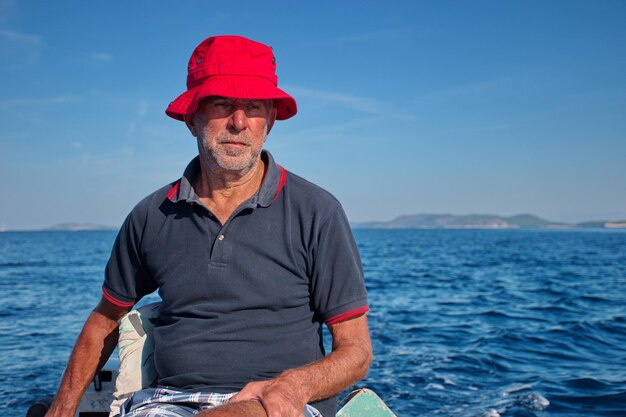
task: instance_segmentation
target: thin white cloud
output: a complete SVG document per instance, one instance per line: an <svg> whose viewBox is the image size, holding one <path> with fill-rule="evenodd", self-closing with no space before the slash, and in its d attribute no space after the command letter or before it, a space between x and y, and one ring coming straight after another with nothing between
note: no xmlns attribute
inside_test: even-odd
<svg viewBox="0 0 626 417"><path fill-rule="evenodd" d="M17 2L16 0L0 0L0 22L4 22L8 21L11 16L13 15L15 10L16 10Z"/></svg>
<svg viewBox="0 0 626 417"><path fill-rule="evenodd" d="M94 153L89 150L84 148L79 142L73 142L71 145L82 152L70 155L65 155L57 160L61 164L66 164L74 167L79 170L89 167L92 168L95 166L102 168L117 167L124 165L128 165L128 161L134 158L135 154L134 148L126 144L122 144L118 149L113 149L107 152L98 153ZM79 144L80 146L76 148L75 144Z"/></svg>
<svg viewBox="0 0 626 417"><path fill-rule="evenodd" d="M387 40L391 38L395 38L401 36L401 32L397 29L384 29L380 30L358 33L341 36L336 39L337 42L342 43L352 43L373 42L377 42L383 40Z"/></svg>
<svg viewBox="0 0 626 417"><path fill-rule="evenodd" d="M91 54L92 59L99 62L109 62L113 61L113 55L103 52L96 52Z"/></svg>
<svg viewBox="0 0 626 417"><path fill-rule="evenodd" d="M126 164L133 159L135 152L133 147L124 144L117 148L105 153L95 154L88 153L84 154L89 158L83 158L83 162L92 166L95 164L102 168L114 168Z"/></svg>
<svg viewBox="0 0 626 417"><path fill-rule="evenodd" d="M344 34L340 36L329 38L322 37L304 42L300 45L308 47L325 47L344 46L347 44L353 44L366 43L370 44L393 41L403 37L403 33L402 30L395 28L388 29L374 30L356 33Z"/></svg>
<svg viewBox="0 0 626 417"><path fill-rule="evenodd" d="M36 35L19 32L16 31L3 29L4 30L0 30L0 38L2 41L14 44L27 45L38 46L42 44L42 39L40 36Z"/></svg>
<svg viewBox="0 0 626 417"><path fill-rule="evenodd" d="M134 119L130 123L128 129L126 133L128 137L134 136L138 129L141 125L147 113L148 113L149 105L148 101L143 100L138 103L137 108Z"/></svg>
<svg viewBox="0 0 626 417"><path fill-rule="evenodd" d="M14 70L18 70L23 67L39 63L42 50L44 46L44 42L42 37L34 34L25 33L7 29L0 29L0 65L5 69Z"/></svg>
<svg viewBox="0 0 626 417"><path fill-rule="evenodd" d="M462 85L454 86L438 90L418 96L414 101L417 104L429 102L436 100L444 99L464 95L480 94L491 90L495 90L512 84L514 80L510 77L506 77L497 79L474 82Z"/></svg>
<svg viewBox="0 0 626 417"><path fill-rule="evenodd" d="M307 88L294 86L286 86L285 88L293 94L299 96L327 102L337 104L350 109L369 114L379 114L384 111L386 105L382 102L373 98L356 96L348 94Z"/></svg>
<svg viewBox="0 0 626 417"><path fill-rule="evenodd" d="M376 124L384 122L384 116L367 116L339 123L329 124L323 124L306 129L300 130L292 136L284 136L289 139L282 143L288 146L298 145L303 137L308 141L325 141L338 140L345 141L354 136L356 132L360 132L360 130ZM358 137L362 140L363 136Z"/></svg>
<svg viewBox="0 0 626 417"><path fill-rule="evenodd" d="M0 108L5 109L28 106L38 106L47 105L64 104L73 102L77 102L83 100L79 97L75 96L58 96L60 97L37 98L31 98L11 99L0 101Z"/></svg>

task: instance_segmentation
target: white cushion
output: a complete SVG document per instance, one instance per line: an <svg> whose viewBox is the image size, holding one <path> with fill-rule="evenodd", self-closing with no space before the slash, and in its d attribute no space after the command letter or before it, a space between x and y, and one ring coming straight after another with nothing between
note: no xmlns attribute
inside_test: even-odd
<svg viewBox="0 0 626 417"><path fill-rule="evenodd" d="M121 406L127 398L135 392L151 385L157 378L153 357L154 342L152 335L153 322L159 317L160 303L152 303L131 311L119 320L119 335L118 348L120 364L119 371L115 384L114 399L110 407L110 417L117 415Z"/></svg>

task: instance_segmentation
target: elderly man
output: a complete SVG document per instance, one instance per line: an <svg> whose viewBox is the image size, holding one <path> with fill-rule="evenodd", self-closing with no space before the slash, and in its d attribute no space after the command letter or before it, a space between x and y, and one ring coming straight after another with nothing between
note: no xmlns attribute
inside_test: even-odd
<svg viewBox="0 0 626 417"><path fill-rule="evenodd" d="M276 120L288 119L297 113L295 100L277 87L273 51L267 46L239 36L219 36L206 39L194 51L188 65L187 90L169 105L166 114L185 123L198 144L199 154L187 167L181 179L147 196L132 211L121 228L106 269L102 300L87 320L74 349L49 416L72 416L82 395L98 367L108 358L117 340L117 321L143 296L157 290L162 299L160 323L154 329L155 363L159 378L155 387L136 392L123 406L122 416L334 416L337 408L336 395L366 375L372 355L365 314L368 308L360 259L345 215L338 201L327 192L280 167L263 145ZM321 334L324 322L332 335L332 352L325 357Z"/></svg>

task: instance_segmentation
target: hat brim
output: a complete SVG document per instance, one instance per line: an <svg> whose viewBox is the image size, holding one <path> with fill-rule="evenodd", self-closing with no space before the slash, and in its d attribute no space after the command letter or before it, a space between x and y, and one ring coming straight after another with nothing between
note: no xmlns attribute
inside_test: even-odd
<svg viewBox="0 0 626 417"><path fill-rule="evenodd" d="M297 107L295 99L265 78L251 76L217 75L209 77L199 86L188 90L179 96L170 104L166 110L167 115L177 120L184 121L185 116L189 116L197 110L199 101L203 98L211 96L218 96L242 99L272 99L277 109L276 119L285 120L297 114Z"/></svg>

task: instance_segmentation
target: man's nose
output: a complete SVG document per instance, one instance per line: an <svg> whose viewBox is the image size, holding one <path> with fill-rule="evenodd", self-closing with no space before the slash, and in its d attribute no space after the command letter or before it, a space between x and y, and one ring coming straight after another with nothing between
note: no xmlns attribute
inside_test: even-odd
<svg viewBox="0 0 626 417"><path fill-rule="evenodd" d="M244 130L247 126L247 116L244 109L240 106L236 106L233 111L230 118L230 124L232 128L238 132Z"/></svg>

